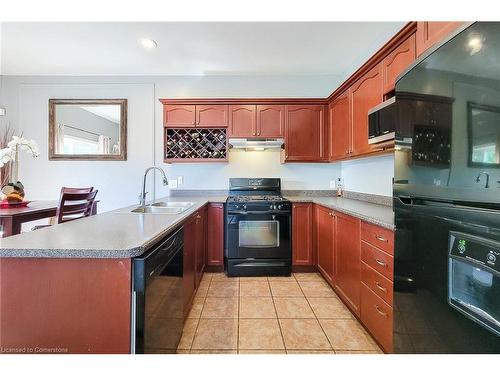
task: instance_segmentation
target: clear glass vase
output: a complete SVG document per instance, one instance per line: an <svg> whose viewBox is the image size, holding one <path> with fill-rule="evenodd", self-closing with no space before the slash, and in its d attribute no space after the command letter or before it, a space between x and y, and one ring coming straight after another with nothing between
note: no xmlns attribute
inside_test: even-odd
<svg viewBox="0 0 500 375"><path fill-rule="evenodd" d="M10 166L9 175L10 173L9 181L10 183L14 183L18 182L19 156L19 152L16 150L14 157L14 160L11 161Z"/></svg>

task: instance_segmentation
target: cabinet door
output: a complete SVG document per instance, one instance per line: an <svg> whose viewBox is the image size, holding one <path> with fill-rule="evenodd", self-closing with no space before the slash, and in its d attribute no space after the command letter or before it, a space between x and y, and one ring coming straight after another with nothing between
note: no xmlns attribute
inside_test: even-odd
<svg viewBox="0 0 500 375"><path fill-rule="evenodd" d="M463 24L463 22L436 22L423 21L417 22L416 43L416 48L417 56L419 56L429 48L440 41L446 37Z"/></svg>
<svg viewBox="0 0 500 375"><path fill-rule="evenodd" d="M217 127L219 128L228 126L228 105L196 105L196 127Z"/></svg>
<svg viewBox="0 0 500 375"><path fill-rule="evenodd" d="M382 77L380 63L361 78L352 86L351 91L352 119L352 155L362 155L372 151L368 141L368 111L375 106L382 102Z"/></svg>
<svg viewBox="0 0 500 375"><path fill-rule="evenodd" d="M164 105L163 109L164 115L164 126L172 128L173 127L194 127L196 123L196 112L195 105Z"/></svg>
<svg viewBox="0 0 500 375"><path fill-rule="evenodd" d="M335 238L336 242L335 247L335 287L346 303L348 303L355 313L359 316L360 296L361 274L360 243L360 220L356 218L336 212Z"/></svg>
<svg viewBox="0 0 500 375"><path fill-rule="evenodd" d="M401 73L415 60L416 56L415 36L413 33L409 38L404 41L393 51L386 57L384 59L382 63L383 75L383 92L387 93L394 90L396 79L400 73Z"/></svg>
<svg viewBox="0 0 500 375"><path fill-rule="evenodd" d="M257 105L257 136L270 138L273 137L284 137L285 110L285 105Z"/></svg>
<svg viewBox="0 0 500 375"><path fill-rule="evenodd" d="M325 151L324 142L325 138L324 115L324 106L320 105L286 105L285 132L285 161L323 161L325 158Z"/></svg>
<svg viewBox="0 0 500 375"><path fill-rule="evenodd" d="M206 262L206 209L202 208L195 214L196 232L196 255L195 253L196 271L195 284L196 288L197 288L201 280L204 270Z"/></svg>
<svg viewBox="0 0 500 375"><path fill-rule="evenodd" d="M334 280L334 249L335 223L334 212L330 209L317 205L315 207L316 222L315 231L316 241L317 263L318 268L327 281L328 281L332 284Z"/></svg>
<svg viewBox="0 0 500 375"><path fill-rule="evenodd" d="M333 101L329 106L330 112L329 120L330 132L330 160L334 160L343 159L349 156L351 141L351 125L349 93L346 91Z"/></svg>
<svg viewBox="0 0 500 375"><path fill-rule="evenodd" d="M184 225L184 240L183 263L183 286L184 308L185 317L190 309L195 289L195 263L196 241L196 213L188 219Z"/></svg>
<svg viewBox="0 0 500 375"><path fill-rule="evenodd" d="M208 208L207 219L207 266L223 266L223 235L224 231L223 224L224 213L223 204L210 204Z"/></svg>
<svg viewBox="0 0 500 375"><path fill-rule="evenodd" d="M239 138L249 138L253 137L257 135L256 116L256 105L230 105L229 109L230 115L230 129L229 131L230 137Z"/></svg>
<svg viewBox="0 0 500 375"><path fill-rule="evenodd" d="M313 214L312 203L294 203L292 207L292 257L293 265L314 265L313 252Z"/></svg>

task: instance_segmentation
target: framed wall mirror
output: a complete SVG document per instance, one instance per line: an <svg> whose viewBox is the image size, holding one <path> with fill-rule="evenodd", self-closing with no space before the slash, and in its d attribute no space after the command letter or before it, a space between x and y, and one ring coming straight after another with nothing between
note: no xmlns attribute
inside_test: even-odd
<svg viewBox="0 0 500 375"><path fill-rule="evenodd" d="M49 99L49 160L126 160L127 128L127 99Z"/></svg>
<svg viewBox="0 0 500 375"><path fill-rule="evenodd" d="M468 125L469 147L468 165L474 167L491 167L496 168L500 167L500 107L482 105L471 102L468 102Z"/></svg>

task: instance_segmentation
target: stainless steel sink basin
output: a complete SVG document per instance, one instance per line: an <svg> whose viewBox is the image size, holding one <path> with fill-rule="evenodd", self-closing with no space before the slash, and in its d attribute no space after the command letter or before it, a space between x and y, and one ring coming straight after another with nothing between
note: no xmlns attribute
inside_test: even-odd
<svg viewBox="0 0 500 375"><path fill-rule="evenodd" d="M179 214L187 210L195 204L191 202L159 202L154 204L142 207L138 207L130 211L134 213L153 214Z"/></svg>

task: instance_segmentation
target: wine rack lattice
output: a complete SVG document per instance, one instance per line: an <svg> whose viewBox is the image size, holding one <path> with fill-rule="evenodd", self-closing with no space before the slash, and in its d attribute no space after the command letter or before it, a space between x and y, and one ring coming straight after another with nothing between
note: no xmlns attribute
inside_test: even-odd
<svg viewBox="0 0 500 375"><path fill-rule="evenodd" d="M206 128L201 129L197 128L165 128L165 160L186 160L193 159L198 160L227 159L227 138L226 129Z"/></svg>

